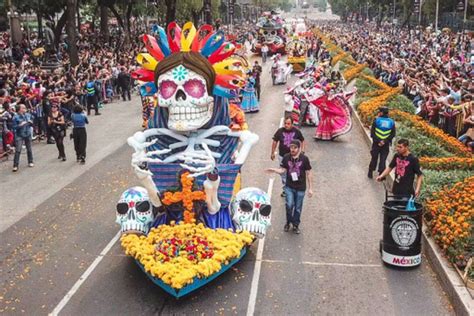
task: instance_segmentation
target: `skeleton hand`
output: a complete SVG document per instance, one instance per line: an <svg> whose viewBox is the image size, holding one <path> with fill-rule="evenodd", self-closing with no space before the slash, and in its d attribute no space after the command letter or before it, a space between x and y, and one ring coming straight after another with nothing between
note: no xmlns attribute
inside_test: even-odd
<svg viewBox="0 0 474 316"><path fill-rule="evenodd" d="M203 143L201 145L204 149L204 151L186 151L176 157L184 162L179 165L185 169L189 170L191 172L190 177L195 177L212 172L215 168L216 162L207 144ZM193 165L201 165L200 167L192 166Z"/></svg>
<svg viewBox="0 0 474 316"><path fill-rule="evenodd" d="M135 172L135 173L140 180L143 180L152 175L150 171L147 168L146 163L151 162L161 162L161 160L157 158L152 158L153 156L158 155L164 154L170 152L170 149L166 149L146 152L146 148L154 144L157 140L157 139L147 142L146 139L149 135L145 133L149 131L143 132L136 132L133 136L128 138L127 141L130 146L134 148L135 152L132 155L131 165Z"/></svg>

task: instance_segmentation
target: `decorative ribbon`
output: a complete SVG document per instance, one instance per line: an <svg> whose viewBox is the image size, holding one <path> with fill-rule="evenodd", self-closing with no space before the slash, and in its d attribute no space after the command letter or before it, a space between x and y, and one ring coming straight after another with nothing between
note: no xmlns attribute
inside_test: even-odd
<svg viewBox="0 0 474 316"><path fill-rule="evenodd" d="M191 46L196 35L197 31L192 22L187 22L183 27L181 34L181 51L186 52L187 52L191 50Z"/></svg>
<svg viewBox="0 0 474 316"><path fill-rule="evenodd" d="M160 61L164 59L164 55L157 42L155 38L154 37L147 34L146 33L143 37L143 41L148 52L158 61Z"/></svg>
<svg viewBox="0 0 474 316"><path fill-rule="evenodd" d="M168 25L167 29L167 33L168 43L172 53L175 53L180 51L181 31L181 29L175 21L173 21Z"/></svg>

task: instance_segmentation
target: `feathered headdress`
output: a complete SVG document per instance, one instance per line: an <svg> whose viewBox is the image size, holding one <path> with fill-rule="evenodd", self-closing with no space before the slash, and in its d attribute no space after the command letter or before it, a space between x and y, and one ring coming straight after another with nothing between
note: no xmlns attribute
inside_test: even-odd
<svg viewBox="0 0 474 316"><path fill-rule="evenodd" d="M143 35L143 41L148 52L139 54L135 60L143 67L133 73L133 77L137 80L154 83L154 71L158 63L174 53L191 51L199 53L209 61L213 68L216 74L216 78L212 94L223 97L231 97L230 90L240 88L243 84L243 74L241 61L237 58L232 57L236 50L236 45L225 41L225 35L223 31L214 31L212 25L203 25L197 31L192 22L187 22L182 29L175 22L168 24L167 31L155 24L152 29L154 35L147 34Z"/></svg>

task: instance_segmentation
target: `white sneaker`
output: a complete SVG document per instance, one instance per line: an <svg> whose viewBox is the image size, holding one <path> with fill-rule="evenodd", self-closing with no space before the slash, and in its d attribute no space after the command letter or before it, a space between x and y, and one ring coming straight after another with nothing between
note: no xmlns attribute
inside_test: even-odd
<svg viewBox="0 0 474 316"><path fill-rule="evenodd" d="M29 162L28 167L34 167L34 163L30 163Z"/></svg>

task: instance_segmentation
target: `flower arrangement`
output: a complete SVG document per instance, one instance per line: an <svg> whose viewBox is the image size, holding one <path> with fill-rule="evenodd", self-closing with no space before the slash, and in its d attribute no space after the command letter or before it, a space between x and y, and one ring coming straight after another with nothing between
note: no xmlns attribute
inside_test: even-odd
<svg viewBox="0 0 474 316"><path fill-rule="evenodd" d="M390 98L396 95L400 92L400 88L392 88L385 90L385 92L375 97L369 99L363 102L359 105L358 110L360 116L363 122L367 125L371 124L376 115L377 112L380 107L385 105Z"/></svg>
<svg viewBox="0 0 474 316"><path fill-rule="evenodd" d="M129 234L122 236L121 242L126 254L138 260L143 266L146 272L161 280L165 283L178 290L194 282L194 278L206 278L221 270L222 266L231 260L239 257L243 248L251 244L254 238L249 232L245 231L235 233L229 230L207 228L203 224L185 223L176 224L173 222L169 225L161 225L156 228L152 228L148 236L140 236Z"/></svg>
<svg viewBox="0 0 474 316"><path fill-rule="evenodd" d="M195 213L193 210L194 201L203 201L206 199L206 195L204 191L192 191L194 184L194 178L189 177L189 172L185 172L180 175L180 180L182 191L172 192L165 192L162 199L162 203L167 206L177 203L182 203L184 208L183 214L185 223L195 223Z"/></svg>
<svg viewBox="0 0 474 316"><path fill-rule="evenodd" d="M348 82L349 82L357 77L367 66L367 64L356 64L356 65L346 70L343 74L344 79Z"/></svg>
<svg viewBox="0 0 474 316"><path fill-rule="evenodd" d="M369 81L371 84L377 87L382 90L386 91L387 90L392 89L392 87L388 86L388 85L372 76L371 76L363 74L359 77L361 77L361 79Z"/></svg>
<svg viewBox="0 0 474 316"><path fill-rule="evenodd" d="M437 244L441 247L444 253L451 262L462 268L473 254L473 244L474 238L472 234L472 230L474 226L474 191L474 177L471 176L449 188L445 187L444 189L434 195L434 197L426 202L426 211L431 215L432 219L429 223L429 227L432 235Z"/></svg>
<svg viewBox="0 0 474 316"><path fill-rule="evenodd" d="M472 157L472 155L464 145L455 138L445 133L440 129L432 126L421 118L421 117L397 110L393 110L391 113L392 117L398 120L403 120L408 126L412 126L421 133L427 136L431 137L435 139L441 144L449 151L461 157Z"/></svg>
<svg viewBox="0 0 474 316"><path fill-rule="evenodd" d="M474 158L456 157L437 158L425 157L420 157L420 163L423 168L434 170L450 170L454 169L459 170L474 170Z"/></svg>
<svg viewBox="0 0 474 316"><path fill-rule="evenodd" d="M346 52L342 52L333 57L331 64L333 66L335 65L340 61L344 59L348 56L348 53Z"/></svg>

